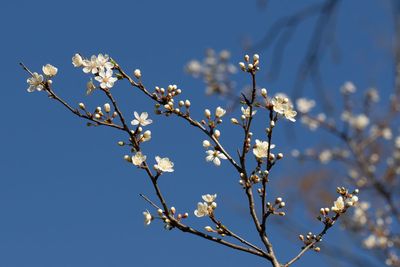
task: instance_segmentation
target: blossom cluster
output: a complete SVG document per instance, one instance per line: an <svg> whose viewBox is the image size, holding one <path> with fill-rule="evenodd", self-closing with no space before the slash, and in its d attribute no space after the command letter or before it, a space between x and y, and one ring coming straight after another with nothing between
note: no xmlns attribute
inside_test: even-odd
<svg viewBox="0 0 400 267"><path fill-rule="evenodd" d="M223 50L219 53L217 53L211 49L206 50L206 58L201 62L197 60L192 60L188 62L185 68L187 72L196 78L202 78L206 84L206 94L210 95L215 94L223 95L232 94L235 86L235 84L231 81L230 76L236 73L237 69L234 64L229 62L230 54L227 50Z"/></svg>
<svg viewBox="0 0 400 267"><path fill-rule="evenodd" d="M95 80L99 82L100 88L107 90L113 87L115 82L118 80L116 77L113 77L113 72L114 64L111 59L107 54L103 55L104 54L92 55L89 59L84 58L78 53L73 56L72 61L73 66L77 68L81 67L84 73L90 73L95 75ZM91 94L96 87L91 79L87 85L87 94Z"/></svg>

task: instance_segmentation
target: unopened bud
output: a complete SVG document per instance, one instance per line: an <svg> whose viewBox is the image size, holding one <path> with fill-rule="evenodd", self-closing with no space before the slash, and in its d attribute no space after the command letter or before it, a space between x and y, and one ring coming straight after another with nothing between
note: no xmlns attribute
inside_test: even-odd
<svg viewBox="0 0 400 267"><path fill-rule="evenodd" d="M261 95L264 97L268 96L267 95L267 90L264 88L262 88L261 91Z"/></svg>
<svg viewBox="0 0 400 267"><path fill-rule="evenodd" d="M124 155L124 160L126 160L128 162L132 162L132 160L130 156L128 155Z"/></svg>
<svg viewBox="0 0 400 267"><path fill-rule="evenodd" d="M119 141L118 144L120 146L124 146L125 144L123 141Z"/></svg>
<svg viewBox="0 0 400 267"><path fill-rule="evenodd" d="M175 207L171 207L170 210L173 215L174 215L176 211Z"/></svg>
<svg viewBox="0 0 400 267"><path fill-rule="evenodd" d="M205 109L204 114L207 119L210 119L211 117L211 113L209 109Z"/></svg>
<svg viewBox="0 0 400 267"><path fill-rule="evenodd" d="M234 124L238 124L238 120L235 118L231 118L231 123Z"/></svg>
<svg viewBox="0 0 400 267"><path fill-rule="evenodd" d="M206 148L210 146L211 144L208 140L204 140L203 143L203 147Z"/></svg>
<svg viewBox="0 0 400 267"><path fill-rule="evenodd" d="M105 103L104 105L104 109L106 113L109 113L110 112L110 108L111 108L109 103Z"/></svg>
<svg viewBox="0 0 400 267"><path fill-rule="evenodd" d="M151 137L151 131L150 130L146 130L143 135L144 138L147 139Z"/></svg>
<svg viewBox="0 0 400 267"><path fill-rule="evenodd" d="M82 108L80 109L85 110L86 109L84 103L79 103L79 108Z"/></svg>
<svg viewBox="0 0 400 267"><path fill-rule="evenodd" d="M141 72L140 69L135 69L134 72L134 76L138 79L140 79L142 75L141 76Z"/></svg>
<svg viewBox="0 0 400 267"><path fill-rule="evenodd" d="M158 209L157 212L160 217L163 216L163 210L162 209Z"/></svg>
<svg viewBox="0 0 400 267"><path fill-rule="evenodd" d="M208 232L213 232L215 231L211 228L213 227L207 226L206 225L205 230Z"/></svg>
<svg viewBox="0 0 400 267"><path fill-rule="evenodd" d="M243 62L239 62L239 67L240 65L241 70L245 71L246 69L245 64Z"/></svg>

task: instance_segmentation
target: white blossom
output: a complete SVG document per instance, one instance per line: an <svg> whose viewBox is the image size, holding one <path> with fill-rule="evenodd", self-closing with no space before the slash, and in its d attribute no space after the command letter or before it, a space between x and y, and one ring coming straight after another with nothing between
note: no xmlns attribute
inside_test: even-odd
<svg viewBox="0 0 400 267"><path fill-rule="evenodd" d="M253 150L253 154L258 158L267 158L268 156L268 149L269 143L266 141L261 141L257 139L255 140L256 144L254 146ZM270 149L274 148L276 146L273 144L271 144Z"/></svg>
<svg viewBox="0 0 400 267"><path fill-rule="evenodd" d="M203 69L202 65L201 64L198 60L192 60L189 62L188 63L186 67L186 70L195 77L198 77L201 73Z"/></svg>
<svg viewBox="0 0 400 267"><path fill-rule="evenodd" d="M158 156L155 157L157 164L153 167L157 170L161 172L172 172L174 171L173 166L174 168L174 163L167 158L161 158Z"/></svg>
<svg viewBox="0 0 400 267"><path fill-rule="evenodd" d="M287 108L284 112L284 117L289 120L293 122L297 121L296 120L295 117L297 114L297 112L292 109L293 108L289 106L288 109Z"/></svg>
<svg viewBox="0 0 400 267"><path fill-rule="evenodd" d="M367 97L373 102L379 102L380 97L379 94L378 90L375 88L369 88L366 93Z"/></svg>
<svg viewBox="0 0 400 267"><path fill-rule="evenodd" d="M291 104L289 100L286 96L282 94L277 94L271 101L271 102L273 106L273 110L279 114L283 115L285 118L293 122L296 121L294 117L297 115L297 112L293 110L292 104Z"/></svg>
<svg viewBox="0 0 400 267"><path fill-rule="evenodd" d="M86 73L90 73L94 74L98 73L99 69L98 71L97 57L94 55L92 55L90 59L85 59L82 64L83 66L83 72Z"/></svg>
<svg viewBox="0 0 400 267"><path fill-rule="evenodd" d="M354 206L356 202L357 204L358 200L358 196L355 195L350 198L346 199L345 203L347 207L348 206Z"/></svg>
<svg viewBox="0 0 400 267"><path fill-rule="evenodd" d="M46 65L42 67L42 70L45 75L49 77L54 77L57 73L58 69L52 65L50 64L46 64Z"/></svg>
<svg viewBox="0 0 400 267"><path fill-rule="evenodd" d="M297 109L302 113L308 113L314 106L315 108L315 102L314 100L310 100L306 98L299 98L298 100L297 98L296 105Z"/></svg>
<svg viewBox="0 0 400 267"><path fill-rule="evenodd" d="M135 110L134 115L135 119L131 121L132 126L133 125L137 125L146 126L152 123L152 120L150 119L148 119L148 114L147 112L143 112L139 115Z"/></svg>
<svg viewBox="0 0 400 267"><path fill-rule="evenodd" d="M112 69L114 66L114 64L109 61L109 56L107 54L103 55L104 54L98 54L97 58L96 59L97 67L99 70Z"/></svg>
<svg viewBox="0 0 400 267"><path fill-rule="evenodd" d="M341 89L340 89L343 94L348 94L355 93L356 89L355 85L352 82L348 81L346 82L342 85Z"/></svg>
<svg viewBox="0 0 400 267"><path fill-rule="evenodd" d="M143 212L144 218L144 223L145 225L149 225L153 219L153 217L149 211L147 210Z"/></svg>
<svg viewBox="0 0 400 267"><path fill-rule="evenodd" d="M350 125L357 130L362 130L366 128L368 126L369 122L369 118L364 114L360 114L356 116L352 116L349 121Z"/></svg>
<svg viewBox="0 0 400 267"><path fill-rule="evenodd" d="M218 118L220 118L224 116L226 112L226 110L220 107L217 107L216 109L215 116Z"/></svg>
<svg viewBox="0 0 400 267"><path fill-rule="evenodd" d="M83 64L83 60L80 54L76 53L72 58L72 63L74 67L81 67Z"/></svg>
<svg viewBox="0 0 400 267"><path fill-rule="evenodd" d="M340 198L339 196L335 202L334 200L334 204L331 209L331 210L337 213L342 213L344 211L345 207L345 203L342 196L340 196Z"/></svg>
<svg viewBox="0 0 400 267"><path fill-rule="evenodd" d="M207 162L211 162L212 161L216 166L220 166L221 162L220 159L222 159L226 160L227 158L224 154L219 151L215 150L207 150L206 153L207 154L206 159Z"/></svg>
<svg viewBox="0 0 400 267"><path fill-rule="evenodd" d="M27 90L29 92L39 91L43 90L43 84L42 84L44 80L43 77L43 75L41 75L36 72L34 72L31 77L27 79L27 84L28 82L29 86Z"/></svg>
<svg viewBox="0 0 400 267"><path fill-rule="evenodd" d="M214 195L208 194L204 195L202 195L202 198L205 202L210 203L211 203L216 199L217 195L218 194L212 194Z"/></svg>
<svg viewBox="0 0 400 267"><path fill-rule="evenodd" d="M251 116L250 115L250 107L248 107L245 109L242 105L241 109L242 113L245 118L250 118L250 117L255 115L257 111L255 110L252 111Z"/></svg>
<svg viewBox="0 0 400 267"><path fill-rule="evenodd" d="M146 156L144 155L139 151L140 152L138 152L131 158L132 162L135 166L141 166L144 161L146 160Z"/></svg>
<svg viewBox="0 0 400 267"><path fill-rule="evenodd" d="M100 87L104 89L108 89L112 88L115 82L116 80L117 82L117 78L113 77L112 78L113 72L111 69L106 69L106 71L104 70L100 70L99 75L94 78L99 82L100 82Z"/></svg>
<svg viewBox="0 0 400 267"><path fill-rule="evenodd" d="M321 163L325 164L329 162L332 158L332 156L333 156L331 151L327 149L325 150L324 150L320 153L318 157Z"/></svg>
<svg viewBox="0 0 400 267"><path fill-rule="evenodd" d="M207 203L205 202L203 203L199 202L197 206L197 208L194 212L195 216L200 217L208 216L209 214L209 207Z"/></svg>

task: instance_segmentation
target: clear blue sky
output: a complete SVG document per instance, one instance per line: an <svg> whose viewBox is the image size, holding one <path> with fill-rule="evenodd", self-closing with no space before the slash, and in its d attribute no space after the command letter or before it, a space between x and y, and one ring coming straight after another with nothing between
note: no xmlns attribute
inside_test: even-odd
<svg viewBox="0 0 400 267"><path fill-rule="evenodd" d="M119 134L109 129L85 127L85 123L39 93L30 94L26 92L26 74L17 66L20 60L38 72L43 64L50 63L60 68L54 82L54 89L73 104L83 101L93 108L104 103L105 99L98 94L87 98L85 94L85 84L88 77L71 65L71 57L76 51L88 56L99 53L108 53L128 70L141 68L145 83L150 87L177 83L184 91L184 95L192 101L195 114L200 114L204 108L225 104L223 100L205 97L201 81L192 79L183 72L183 65L192 58L202 58L206 48L227 49L232 52L234 62L240 61L243 54L241 42L246 36L259 41L274 20L312 1L272 1L266 10L259 9L254 1L177 1L33 1L21 0L2 3L0 14L2 58L1 71L2 88L1 107L3 112L0 137L0 267L78 267L139 266L148 267L162 265L166 267L197 266L268 266L261 260L176 231L165 231L157 221L148 227L143 226L142 210L151 209L138 195L142 193L155 198L144 174L124 162L121 157L128 152L115 144L122 138ZM226 223L251 240L257 240L246 212L245 200L233 171L226 162L218 169L205 162L201 134L175 118L166 119L152 115L154 122L151 126L153 141L145 147L150 158L158 154L169 157L175 162L176 172L161 177L161 185L169 202L180 211L192 213L202 193L218 193L218 210ZM328 56L323 62L325 79L331 91L335 91L345 80L352 80L361 88L376 85L386 96L392 87L392 65L390 48L392 25L388 1L357 1L344 2L340 8L337 32L341 51L341 61L334 66ZM271 84L261 76L259 84L273 91L288 91L292 88L299 57L312 24L310 19L289 43L291 52L285 57L280 79ZM127 111L152 111L151 103L124 83L117 83L115 95ZM269 229L282 261L294 255L300 245L295 235L278 234L281 228L273 226ZM310 253L296 266L329 266L317 255ZM228 143L239 139L239 131L228 124L222 128L223 140ZM275 178L294 171L296 164L284 168L277 166ZM283 152L291 151L284 137L276 137L275 142ZM199 228L209 224L208 220L191 217L189 223ZM334 236L344 236L337 228L324 239L339 242ZM268 65L271 55L261 51L261 65ZM293 146L301 147L305 146L304 135L300 135ZM237 74L239 86L248 83L242 74ZM319 230L319 225L311 220L302 223ZM285 128L290 130L303 127L299 123ZM285 197L286 193L272 192ZM273 218L276 223L282 218Z"/></svg>

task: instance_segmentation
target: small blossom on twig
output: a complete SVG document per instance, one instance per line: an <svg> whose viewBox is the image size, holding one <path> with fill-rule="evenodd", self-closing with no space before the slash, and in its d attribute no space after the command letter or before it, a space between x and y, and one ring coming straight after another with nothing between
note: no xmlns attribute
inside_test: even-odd
<svg viewBox="0 0 400 267"><path fill-rule="evenodd" d="M80 54L76 53L72 58L72 63L74 67L81 67L83 64L83 60Z"/></svg>
<svg viewBox="0 0 400 267"><path fill-rule="evenodd" d="M94 78L99 82L100 82L100 87L103 89L109 89L113 87L115 82L117 81L117 78L113 77L112 78L113 72L111 69L106 69L106 71L104 70L100 70L99 75Z"/></svg>
<svg viewBox="0 0 400 267"><path fill-rule="evenodd" d="M28 82L29 86L27 90L28 92L41 91L43 90L43 84L42 84L44 80L43 77L43 75L41 75L36 72L34 72L31 77L27 79L27 84Z"/></svg>
<svg viewBox="0 0 400 267"><path fill-rule="evenodd" d="M227 158L224 154L219 151L215 150L207 150L206 153L207 154L206 159L207 162L213 162L215 166L220 166L221 162L220 159L222 159L226 160Z"/></svg>
<svg viewBox="0 0 400 267"><path fill-rule="evenodd" d="M270 155L268 155L268 151L269 143L266 141L261 141L257 139L255 140L256 144L254 146L253 150L253 154L258 158L266 158ZM272 144L270 145L270 149L274 148L275 146L276 145Z"/></svg>
<svg viewBox="0 0 400 267"><path fill-rule="evenodd" d="M49 77L53 77L57 74L58 70L57 68L50 64L46 64L46 65L42 67L42 70L45 75Z"/></svg>
<svg viewBox="0 0 400 267"><path fill-rule="evenodd" d="M143 112L139 115L135 110L134 115L135 119L131 121L132 126L133 125L137 125L146 126L152 123L152 120L150 119L148 119L148 114L147 112Z"/></svg>
<svg viewBox="0 0 400 267"><path fill-rule="evenodd" d="M173 166L174 168L174 163L167 158L161 158L158 156L155 157L157 164L154 165L154 167L157 171L164 172L172 172L174 171Z"/></svg>
<svg viewBox="0 0 400 267"><path fill-rule="evenodd" d="M133 156L132 156L131 160L134 165L137 166L141 166L144 161L146 160L146 156L144 155L139 151L140 152L138 152Z"/></svg>
<svg viewBox="0 0 400 267"><path fill-rule="evenodd" d="M154 219L150 212L147 210L143 212L144 218L144 223L146 226L150 224L153 219Z"/></svg>

